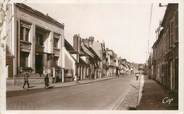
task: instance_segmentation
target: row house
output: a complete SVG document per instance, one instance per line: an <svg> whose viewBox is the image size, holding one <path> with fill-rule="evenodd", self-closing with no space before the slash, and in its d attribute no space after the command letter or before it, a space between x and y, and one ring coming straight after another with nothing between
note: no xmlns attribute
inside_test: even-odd
<svg viewBox="0 0 184 114"><path fill-rule="evenodd" d="M178 89L178 4L168 4L163 20L159 28L160 28L158 32L157 31L158 37L158 38L154 44L152 48L153 48L153 54L151 59L153 75L151 77L159 82L165 87L173 91L177 91Z"/></svg>
<svg viewBox="0 0 184 114"><path fill-rule="evenodd" d="M102 62L102 45L99 41L95 41L94 38L95 37L90 36L92 37L90 37L87 39L83 39L85 44L86 41L89 42L88 45L88 47L95 56L94 60L95 64L95 70L94 74L95 80L97 78L101 78L102 76L102 69L103 71Z"/></svg>
<svg viewBox="0 0 184 114"><path fill-rule="evenodd" d="M114 76L116 74L116 70L119 69L119 60L116 53L114 53L114 51L110 49L106 48L106 55L107 69L108 69L107 72L107 76Z"/></svg>
<svg viewBox="0 0 184 114"><path fill-rule="evenodd" d="M52 18L51 17L31 8L31 7L28 6L20 3L15 3L17 4L9 4L8 9L8 14L7 31L8 35L7 42L7 47L6 62L8 66L9 72L8 78L13 79L14 79L19 76L20 71L19 73L20 68L29 68L33 69L34 72L41 75L44 71L46 69L50 69L55 66L57 73L57 75L62 82L64 82L64 69L66 65L65 64L64 59L67 57L64 57L65 53L66 53L64 43L64 24L57 21Z"/></svg>
<svg viewBox="0 0 184 114"><path fill-rule="evenodd" d="M75 75L78 79L79 80L88 79L89 77L89 70L88 57L89 59L88 55L84 52L84 49L82 49L83 44L82 43L80 35L76 34L73 36L73 46L76 52L74 55L77 61L76 62L75 68L76 70Z"/></svg>
<svg viewBox="0 0 184 114"><path fill-rule="evenodd" d="M108 67L106 59L106 53L105 42L101 43L101 55L102 53L101 58L102 62L101 60L102 67L101 65L102 70L102 74L101 77L106 77L107 75L106 76L108 68Z"/></svg>
<svg viewBox="0 0 184 114"><path fill-rule="evenodd" d="M73 38L73 44L74 48L77 52L76 57L77 61L76 68L76 76L77 76L79 80L89 79L91 78L90 73L94 71L93 70L94 68L90 65L90 61L89 59L94 57L94 56L85 46L80 36L80 35L75 34Z"/></svg>
<svg viewBox="0 0 184 114"><path fill-rule="evenodd" d="M76 71L76 66L77 60L75 56L76 52L77 53L71 44L65 39L64 42L65 47L64 50L64 82L68 82L73 81Z"/></svg>
<svg viewBox="0 0 184 114"><path fill-rule="evenodd" d="M83 39L78 35L74 35L73 40L74 45L73 43L74 48L77 52L76 59L77 57L78 62L76 66L76 75L78 76L79 80L88 79L94 79L101 78L102 72L102 64L101 59L102 61L102 53L100 47L101 49L101 43L94 41L94 37L90 37L85 39Z"/></svg>

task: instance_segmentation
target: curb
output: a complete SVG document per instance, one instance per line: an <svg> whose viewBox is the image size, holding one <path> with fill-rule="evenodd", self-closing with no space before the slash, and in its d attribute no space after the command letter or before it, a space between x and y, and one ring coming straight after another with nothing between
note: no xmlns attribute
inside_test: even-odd
<svg viewBox="0 0 184 114"><path fill-rule="evenodd" d="M126 94L124 95L122 94L118 99L116 102L115 104L114 102L114 107L113 105L112 110L118 110L118 109L123 101L124 101L126 97L129 93L131 86L130 86L133 82L133 80L132 80L129 85L128 89L126 90ZM126 108L125 107L125 109L126 109Z"/></svg>
<svg viewBox="0 0 184 114"><path fill-rule="evenodd" d="M101 81L108 80L116 78L117 77L111 77L109 78L102 79L96 80L92 80L88 82L80 82L80 81L77 83L76 83L69 85L63 85L62 82L60 86L54 86L53 84L53 90L55 88L59 88L68 87L81 85L95 82L100 82ZM44 86L42 87L35 88L29 89L28 88L29 91L41 89L45 89ZM7 93L10 92L14 92L23 91L27 91L25 90L9 90L11 91L6 91Z"/></svg>
<svg viewBox="0 0 184 114"><path fill-rule="evenodd" d="M140 101L142 97L142 93L144 85L144 75L142 75L139 83L139 90L138 99L136 107L140 104Z"/></svg>
<svg viewBox="0 0 184 114"><path fill-rule="evenodd" d="M127 90L127 94L126 92L125 96L120 96L122 97L117 100L119 100L113 108L113 110L136 110L136 109L140 102L142 95L143 88L144 84L144 77L143 75L139 78L139 82L135 82L137 83L136 86L137 84L138 89L136 93L132 93L132 91L134 91L131 86L132 85L134 85L135 83L134 81L136 80L132 80L132 83L131 81ZM133 101L127 101L128 98L130 100L130 98L134 100ZM128 102L130 103L126 104L122 103L125 101L123 100L127 100L124 102ZM133 105L131 102L134 102ZM132 97L135 96L137 97ZM124 104L124 106L122 105Z"/></svg>

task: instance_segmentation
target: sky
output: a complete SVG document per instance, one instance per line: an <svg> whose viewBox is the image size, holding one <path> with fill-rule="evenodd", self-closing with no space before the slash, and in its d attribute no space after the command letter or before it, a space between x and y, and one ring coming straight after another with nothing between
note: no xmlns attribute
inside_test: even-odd
<svg viewBox="0 0 184 114"><path fill-rule="evenodd" d="M104 41L107 48L113 49L115 53L122 58L124 58L131 62L141 63L145 63L148 57L148 46L151 51L151 47L156 39L154 30L155 31L158 26L159 21L162 20L163 15L165 10L165 8L158 7L158 4L144 3L97 3L56 3L58 4L52 3L53 4L45 3L26 3L31 7L44 13L47 14L65 25L64 35L67 40L73 45L73 34L80 34L81 38L86 38L90 36L94 36L96 40L102 42ZM149 20L151 16L151 21Z"/></svg>

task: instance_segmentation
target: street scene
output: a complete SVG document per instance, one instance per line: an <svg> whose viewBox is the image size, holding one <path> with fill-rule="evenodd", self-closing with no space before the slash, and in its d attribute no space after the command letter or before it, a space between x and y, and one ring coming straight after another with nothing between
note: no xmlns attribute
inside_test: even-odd
<svg viewBox="0 0 184 114"><path fill-rule="evenodd" d="M31 110L37 109L41 109L45 110L50 109L63 109L67 110L69 109L76 110L80 109L81 110L107 110L112 109L117 107L118 100L122 98L121 97L125 96L129 88L129 85L132 81L134 77L132 75L130 76L116 78L90 83L72 86L68 87L64 87L55 89L50 89L47 91L39 90L39 92L35 90L35 93L33 89L33 91L27 91L21 94L17 92L18 93L11 95L11 93L8 97L7 105L8 103L8 108L13 109L33 109Z"/></svg>
<svg viewBox="0 0 184 114"><path fill-rule="evenodd" d="M6 109L9 110L178 110L178 99L179 75L178 71L179 67L178 50L179 35L178 30L178 3L160 3L114 4L61 4L55 4L29 3L25 1L24 3L13 3L5 4L6 9L5 13L4 30L7 34L5 37L6 41L3 53L5 53L5 60L1 65L5 64L6 77Z"/></svg>

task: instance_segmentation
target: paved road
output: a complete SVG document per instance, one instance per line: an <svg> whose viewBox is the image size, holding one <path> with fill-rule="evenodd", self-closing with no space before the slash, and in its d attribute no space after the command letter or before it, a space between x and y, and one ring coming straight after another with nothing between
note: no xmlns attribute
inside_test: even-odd
<svg viewBox="0 0 184 114"><path fill-rule="evenodd" d="M37 91L29 91L24 93L11 95L7 95L7 109L9 110L16 109L21 110L28 109L32 110L36 109L41 110L53 110L51 109L65 110L110 110L114 108L123 97L127 94L129 86L130 86L130 81L134 79L133 76L123 76L119 78L118 78L90 83L86 84L60 88L49 89Z"/></svg>

